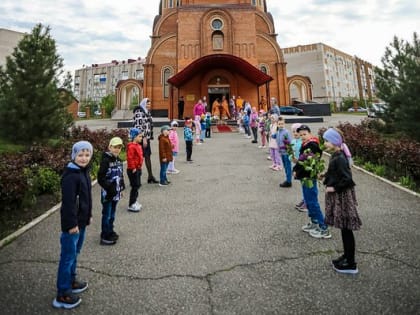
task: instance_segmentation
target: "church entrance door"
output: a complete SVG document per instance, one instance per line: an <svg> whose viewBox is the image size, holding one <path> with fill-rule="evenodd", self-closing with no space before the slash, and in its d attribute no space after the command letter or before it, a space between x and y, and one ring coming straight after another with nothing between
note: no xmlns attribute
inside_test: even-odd
<svg viewBox="0 0 420 315"><path fill-rule="evenodd" d="M221 86L220 85L216 86L210 86L209 84L208 89L208 97L209 101L208 106L208 110L211 114L213 109L212 106L213 106L213 102L217 99L221 102L224 95L229 102L230 96L230 87L229 85Z"/></svg>

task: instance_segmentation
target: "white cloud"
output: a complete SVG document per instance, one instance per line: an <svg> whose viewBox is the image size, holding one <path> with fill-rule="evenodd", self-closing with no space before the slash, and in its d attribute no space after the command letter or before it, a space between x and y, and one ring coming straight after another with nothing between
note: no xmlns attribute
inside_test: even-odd
<svg viewBox="0 0 420 315"><path fill-rule="evenodd" d="M0 5L1 18L0 27L20 31L29 32L36 23L50 25L52 35L57 41L59 52L63 58L67 69L73 71L85 64L109 62L114 59L121 60L130 58L145 57L149 48L154 17L158 14L160 0L135 1L127 0L103 0L99 2L90 0L19 0L1 0ZM346 53L357 56L376 65L380 65L380 59L394 36L411 41L413 32L420 30L420 5L419 1L403 0L297 0L291 1L267 0L268 10L273 16L280 46L285 47L322 42Z"/></svg>

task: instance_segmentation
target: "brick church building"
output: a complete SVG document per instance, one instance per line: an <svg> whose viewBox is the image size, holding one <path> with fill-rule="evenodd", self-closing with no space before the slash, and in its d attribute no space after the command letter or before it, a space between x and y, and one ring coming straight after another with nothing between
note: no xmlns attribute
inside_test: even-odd
<svg viewBox="0 0 420 315"><path fill-rule="evenodd" d="M184 96L185 102L184 115L191 115L194 104L205 95L210 106L215 98L238 96L256 106L262 95L267 99L275 97L280 105L289 104L289 91L286 70L286 64L281 50L276 40L276 34L272 16L267 10L266 0L161 0L159 12L154 21L151 47L148 52L144 66L143 95L152 99L152 111L155 116L177 117L177 101L180 96Z"/></svg>

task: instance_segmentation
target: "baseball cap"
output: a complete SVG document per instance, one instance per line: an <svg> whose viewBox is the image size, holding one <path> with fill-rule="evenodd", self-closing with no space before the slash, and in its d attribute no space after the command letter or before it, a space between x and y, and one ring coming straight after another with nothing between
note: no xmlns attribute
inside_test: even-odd
<svg viewBox="0 0 420 315"><path fill-rule="evenodd" d="M113 146L114 147L119 145L124 146L123 143L122 139L119 137L114 137L110 140L109 145L109 146Z"/></svg>

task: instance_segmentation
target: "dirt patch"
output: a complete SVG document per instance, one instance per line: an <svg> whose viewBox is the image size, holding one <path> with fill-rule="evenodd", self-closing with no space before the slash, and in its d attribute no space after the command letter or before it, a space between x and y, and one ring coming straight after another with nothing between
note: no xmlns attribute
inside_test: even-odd
<svg viewBox="0 0 420 315"><path fill-rule="evenodd" d="M26 208L11 210L8 211L0 210L0 240L7 236L14 232L37 217L41 215L47 211L59 202L57 196L51 195L42 195L37 197L37 201L33 206Z"/></svg>

